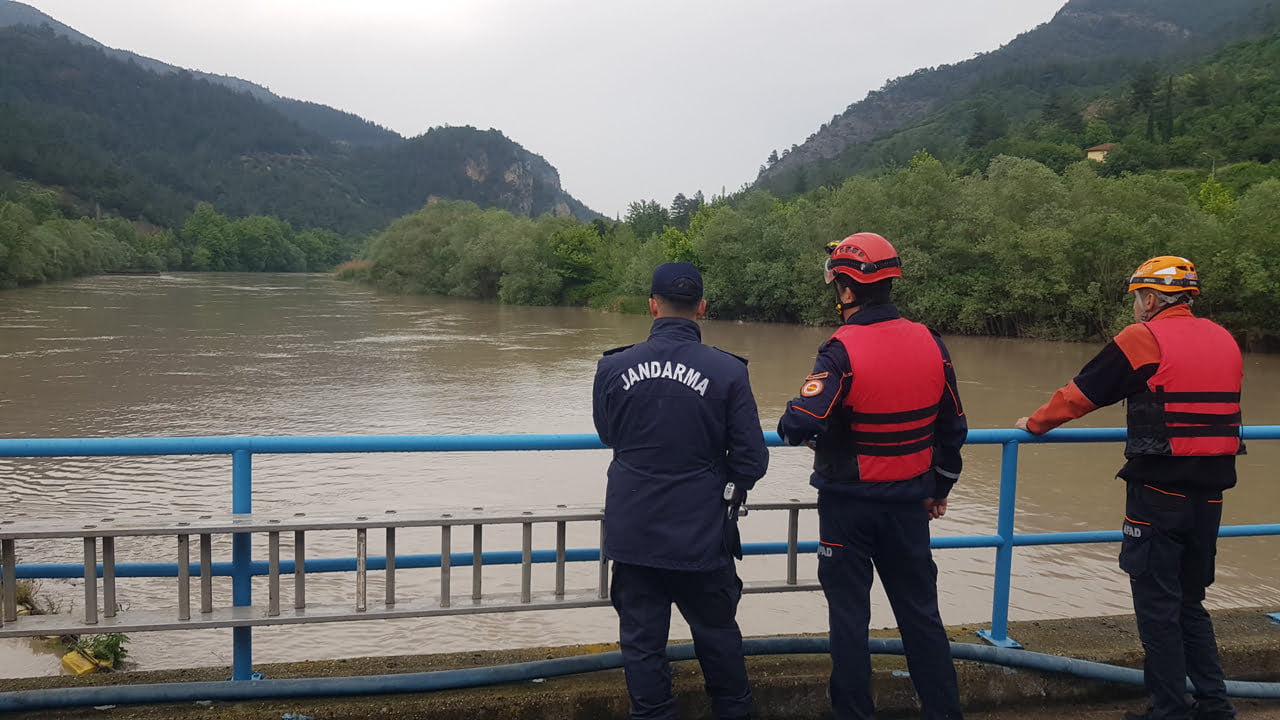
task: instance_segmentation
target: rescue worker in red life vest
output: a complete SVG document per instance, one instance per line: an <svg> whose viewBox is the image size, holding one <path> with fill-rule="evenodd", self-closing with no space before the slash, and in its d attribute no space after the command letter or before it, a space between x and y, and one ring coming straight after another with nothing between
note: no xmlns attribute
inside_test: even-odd
<svg viewBox="0 0 1280 720"><path fill-rule="evenodd" d="M1211 618L1203 606L1206 587L1213 582L1216 544L1221 517L1223 491L1236 485L1235 455L1245 452L1240 437L1241 352L1231 335L1221 326L1192 314L1190 304L1200 292L1199 277L1191 261L1180 257L1160 256L1143 263L1130 278L1128 288L1134 295L1135 324L1127 326L1065 386L1031 416L1018 419L1016 426L1038 435L1104 406L1128 400L1126 462L1117 475L1128 484L1119 566L1130 576L1137 625L1145 653L1144 677L1149 699L1145 713L1125 712L1126 720L1223 720L1236 717L1227 697ZM1194 705L1188 702L1185 689L1188 676L1194 687Z"/></svg>
<svg viewBox="0 0 1280 720"><path fill-rule="evenodd" d="M931 555L929 521L946 513L949 493L962 468L960 451L968 432L948 351L940 338L926 326L905 320L889 298L893 279L902 277L900 258L890 243L874 233L857 233L829 247L825 280L835 288L842 325L819 349L813 372L806 377L798 397L788 403L777 430L789 445L806 444L816 452L810 483L818 490L819 531L818 576L829 606L831 667L830 696L836 720L874 719L868 639L874 564L897 619L912 680L921 703L923 719L961 719L957 682L947 637L938 611L936 569Z"/></svg>

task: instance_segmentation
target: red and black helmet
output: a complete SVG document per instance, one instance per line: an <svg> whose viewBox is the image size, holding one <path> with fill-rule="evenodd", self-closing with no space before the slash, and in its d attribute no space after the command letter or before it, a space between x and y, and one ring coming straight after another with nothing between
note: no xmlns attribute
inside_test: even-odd
<svg viewBox="0 0 1280 720"><path fill-rule="evenodd" d="M869 284L889 278L902 278L901 261L893 246L883 237L874 233L859 233L849 236L838 243L828 244L829 257L825 265L825 279L828 284L834 281L837 274L844 274L855 282L862 284Z"/></svg>

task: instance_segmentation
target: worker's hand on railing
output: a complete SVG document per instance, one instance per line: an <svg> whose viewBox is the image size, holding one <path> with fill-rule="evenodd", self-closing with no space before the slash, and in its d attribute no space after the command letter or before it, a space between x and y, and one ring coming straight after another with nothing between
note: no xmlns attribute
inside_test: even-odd
<svg viewBox="0 0 1280 720"><path fill-rule="evenodd" d="M1029 417L1020 417L1015 423L1015 427L1024 431L1031 432L1028 427Z"/></svg>

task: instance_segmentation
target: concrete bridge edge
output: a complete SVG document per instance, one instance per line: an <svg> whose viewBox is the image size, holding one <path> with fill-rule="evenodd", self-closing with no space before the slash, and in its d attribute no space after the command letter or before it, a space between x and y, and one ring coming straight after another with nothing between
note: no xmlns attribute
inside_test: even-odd
<svg viewBox="0 0 1280 720"><path fill-rule="evenodd" d="M203 718L278 718L290 713L326 720L378 717L484 720L582 719L627 718L628 705L622 671L614 670L576 676L466 690L360 697L128 707L23 713L20 717L41 720L48 718ZM1079 703L1131 699L1138 704L1143 689L1068 676L956 661L965 711L1072 705ZM1140 668L1142 653L1132 616L1099 617L1011 622L1010 634L1028 650ZM485 666L615 650L613 644L517 650L347 659L259 666L268 678L345 676L398 673ZM758 656L748 659L759 719L829 718L826 685L830 667L826 655ZM1265 614L1276 608L1219 610L1213 613L1226 674L1235 680L1280 681L1280 626ZM106 684L226 680L229 668L197 668L167 671L125 672L88 676L0 680L0 691ZM903 657L877 656L873 683L877 706L884 716L913 715L917 703ZM673 681L682 717L709 717L697 662L687 661L674 664ZM982 643L975 633L981 625L950 626L952 641ZM893 638L895 630L883 630L872 635Z"/></svg>

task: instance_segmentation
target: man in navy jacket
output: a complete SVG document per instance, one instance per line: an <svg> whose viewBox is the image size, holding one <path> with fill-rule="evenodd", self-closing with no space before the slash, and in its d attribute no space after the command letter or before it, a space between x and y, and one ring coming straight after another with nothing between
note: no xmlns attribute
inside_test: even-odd
<svg viewBox="0 0 1280 720"><path fill-rule="evenodd" d="M732 557L741 555L736 524L738 508L767 467L768 457L744 359L702 344L698 320L706 311L701 275L691 263L661 264L654 272L649 304L654 321L648 341L607 351L599 362L593 390L593 417L600 439L614 450L608 472L603 553L613 562L612 602L620 618L620 640L633 719L672 719L676 717L666 653L672 602L677 606L690 627L716 719L749 718L753 707L735 614L742 588Z"/></svg>

